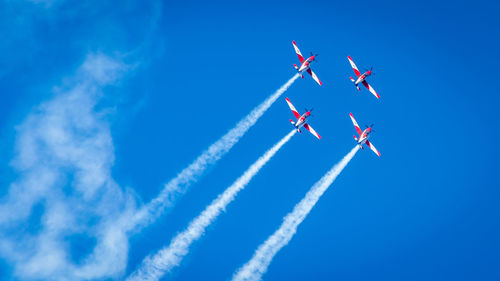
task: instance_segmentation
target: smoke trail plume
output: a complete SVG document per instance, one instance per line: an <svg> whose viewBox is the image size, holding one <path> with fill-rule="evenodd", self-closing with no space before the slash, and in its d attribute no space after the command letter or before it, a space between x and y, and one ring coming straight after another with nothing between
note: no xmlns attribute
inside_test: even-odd
<svg viewBox="0 0 500 281"><path fill-rule="evenodd" d="M286 246L296 232L297 228L306 217L322 195L329 187L344 168L354 156L360 147L356 146L338 163L317 182L313 186L302 200L294 207L293 211L286 215L283 222L278 230L272 235L262 244L258 248L251 259L234 274L232 281L254 281L261 280L262 275L266 272L269 265L273 258L280 249Z"/></svg>
<svg viewBox="0 0 500 281"><path fill-rule="evenodd" d="M139 226L144 226L150 223L160 216L165 208L172 205L175 200L186 191L188 187L198 179L209 166L214 164L234 146L239 140L258 120L270 107L294 82L300 75L296 74L275 92L253 110L222 137L214 143L197 158L192 163L166 184L160 194L149 203L144 206L136 215L130 226L132 228Z"/></svg>
<svg viewBox="0 0 500 281"><path fill-rule="evenodd" d="M244 174L240 177L211 203L200 215L193 220L185 230L173 238L169 246L161 250L152 257L147 257L142 263L141 267L126 280L130 281L135 280L157 280L167 272L179 265L182 259L188 252L190 245L202 236L206 229L219 215L236 196L275 154L297 131L294 129L278 142L246 170Z"/></svg>

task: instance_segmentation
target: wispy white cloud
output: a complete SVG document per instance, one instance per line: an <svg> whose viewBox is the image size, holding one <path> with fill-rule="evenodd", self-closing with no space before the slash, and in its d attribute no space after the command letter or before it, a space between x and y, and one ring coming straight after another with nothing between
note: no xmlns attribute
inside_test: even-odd
<svg viewBox="0 0 500 281"><path fill-rule="evenodd" d="M32 2L32 3L45 6L47 8L48 8L57 3L59 3L64 2L61 0L27 0L28 2Z"/></svg>
<svg viewBox="0 0 500 281"><path fill-rule="evenodd" d="M261 280L262 275L266 272L269 265L274 257L280 249L287 245L297 231L297 228L307 216L316 203L340 173L354 156L359 149L359 146L356 146L338 163L331 168L319 181L314 184L302 200L294 207L293 211L289 213L284 217L283 222L279 228L262 244L258 248L251 259L236 272L233 277L232 281L254 281Z"/></svg>
<svg viewBox="0 0 500 281"><path fill-rule="evenodd" d="M283 85L275 92L269 96L266 100L256 107L223 136L214 143L188 166L166 184L160 194L143 207L136 215L130 225L130 229L138 229L153 222L157 217L161 215L166 208L172 205L178 197L185 193L188 188L192 183L196 182L208 167L214 164L232 148L240 139L259 119L271 106L294 82L300 75L296 74Z"/></svg>
<svg viewBox="0 0 500 281"><path fill-rule="evenodd" d="M234 200L237 195L272 157L277 153L284 144L286 144L297 131L294 129L268 150L255 162L230 186L209 205L204 210L199 216L192 220L187 228L173 238L169 246L162 249L152 257L147 257L142 263L139 269L130 276L127 280L131 281L152 280L159 280L164 274L180 264L183 258L188 254L189 248L192 244L202 236L208 226L212 224L222 211L226 209L227 205Z"/></svg>
<svg viewBox="0 0 500 281"><path fill-rule="evenodd" d="M23 279L64 280L84 280L107 277L117 277L125 270L129 243L125 230L126 223L135 211L135 200L129 191L121 189L112 178L111 170L114 160L113 145L106 114L95 109L101 96L103 87L114 83L130 68L119 60L100 54L89 54L75 75L67 79L62 86L54 89L54 97L35 108L21 125L17 126L16 153L11 165L18 173L18 179L10 185L7 195L0 199L0 256L13 266L15 277ZM89 251L71 250L74 242L70 238L75 235L83 235L88 241L83 248Z"/></svg>

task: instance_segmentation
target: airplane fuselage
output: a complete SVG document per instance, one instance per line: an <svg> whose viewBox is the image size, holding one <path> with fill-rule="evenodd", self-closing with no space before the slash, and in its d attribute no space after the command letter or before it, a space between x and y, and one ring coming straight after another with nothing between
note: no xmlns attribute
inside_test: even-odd
<svg viewBox="0 0 500 281"><path fill-rule="evenodd" d="M364 130L359 137L358 142L358 143L360 146L365 143L368 138L370 133L371 133L371 128L368 128Z"/></svg>
<svg viewBox="0 0 500 281"><path fill-rule="evenodd" d="M312 56L310 57L303 61L303 62L300 67L299 69L298 67L298 72L301 73L305 71L310 68L310 64L314 61L315 57L316 56Z"/></svg>
<svg viewBox="0 0 500 281"><path fill-rule="evenodd" d="M354 82L356 86L364 81L365 81L366 78L371 75L371 71L368 71L359 76L355 82Z"/></svg>
<svg viewBox="0 0 500 281"><path fill-rule="evenodd" d="M294 126L295 126L296 129L300 129L305 123L306 120L309 115L307 111L306 113L303 114L297 121Z"/></svg>

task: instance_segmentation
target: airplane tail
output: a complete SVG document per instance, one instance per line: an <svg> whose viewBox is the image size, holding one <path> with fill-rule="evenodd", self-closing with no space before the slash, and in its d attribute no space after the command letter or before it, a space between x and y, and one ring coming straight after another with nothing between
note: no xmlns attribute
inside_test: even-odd
<svg viewBox="0 0 500 281"><path fill-rule="evenodd" d="M355 85L358 90L358 91L362 91L361 90L359 86L355 84ZM349 77L352 82L355 83L355 80L351 77Z"/></svg>
<svg viewBox="0 0 500 281"><path fill-rule="evenodd" d="M352 83L356 83L356 79L355 81L354 78L350 77L348 78L351 79ZM355 85L357 89L358 87L358 91L362 91L361 90L358 85L354 84L354 87Z"/></svg>
<svg viewBox="0 0 500 281"><path fill-rule="evenodd" d="M296 70L298 71L299 69L297 65L295 64L293 65ZM304 77L302 73L301 73L300 73L302 80Z"/></svg>
<svg viewBox="0 0 500 281"><path fill-rule="evenodd" d="M294 127L296 128L299 133L301 133L301 130L295 126L296 123L291 119L289 119L289 120Z"/></svg>
<svg viewBox="0 0 500 281"><path fill-rule="evenodd" d="M362 143L358 143L359 147L364 150ZM358 141L358 139L354 134L353 136L356 141Z"/></svg>

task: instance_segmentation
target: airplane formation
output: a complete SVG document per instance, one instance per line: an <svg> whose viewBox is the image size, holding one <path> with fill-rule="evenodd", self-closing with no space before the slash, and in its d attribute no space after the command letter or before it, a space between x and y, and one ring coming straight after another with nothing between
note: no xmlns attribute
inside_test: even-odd
<svg viewBox="0 0 500 281"><path fill-rule="evenodd" d="M310 67L311 63L315 62L316 56L311 53L311 56L306 59L305 60L295 41L292 41L292 44L301 64L299 68L295 63L294 67L303 79L304 78L303 73L305 70L321 87L322 83ZM380 97L379 95L374 89L366 80L370 75L371 77L373 67L363 73L360 72L351 57L349 55L347 58L357 78L355 79L349 77L359 91L361 91L359 84L363 84L378 100ZM285 99L292 112L297 119L297 121L290 120L291 124L295 127L298 132L301 133L300 127L304 127L312 134L319 139L322 137L306 122L307 118L311 116L311 110L307 110L301 116L294 106L288 98ZM369 126L366 126L366 129L362 130L351 113L350 114L351 120L359 136L354 138L361 149L364 149L362 144L366 144L373 152L379 156L381 156L380 152L378 151L368 139L373 130L372 131L373 124Z"/></svg>
<svg viewBox="0 0 500 281"><path fill-rule="evenodd" d="M127 280L159 279L164 273L179 265L179 261L186 255L191 244L202 236L206 229L236 196L283 145L295 134L295 130L300 133L303 127L320 141L321 137L309 124L312 108L300 114L287 96L286 101L296 120L289 119L294 129L268 150L254 163L230 186L209 205L199 216L192 220L187 229L175 236L169 246L162 249L156 254L145 259L141 267L132 274ZM364 144L379 156L381 155L369 139L373 130L373 124L362 130L351 112L350 117L358 136L354 136L357 145L338 163L332 167L330 171L317 182L306 195L284 219L282 226L261 245L252 259L240 269L233 279L234 281L245 280L260 280L260 275L264 273L274 254L290 240L300 223L316 203L323 192L332 184L336 177L352 158L359 148L363 149ZM173 181L184 182L194 181L193 174L200 174L208 162L214 162L213 156L222 154L222 146L226 151L238 140L232 135L241 135L259 118L249 116L259 116L276 101L279 96L300 76L304 79L304 72L308 73L320 86L323 84L311 68L311 64L316 63L316 56L312 53L308 58L304 58L295 41L291 42L300 62L300 66L293 64L297 73L292 78L254 110L245 118L206 151L192 164L180 173L182 180L177 177ZM360 91L358 84L362 84L379 99L379 96L366 80L372 73L371 69L361 74L349 55L348 60L356 75L357 79L349 78ZM248 272L258 274L252 277L248 277ZM282 238L276 238L276 233ZM258 261L254 264L255 256ZM263 260L262 256L266 256Z"/></svg>

